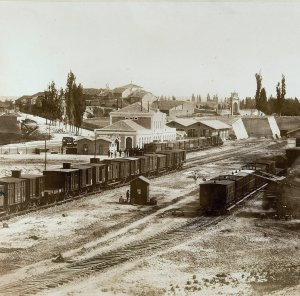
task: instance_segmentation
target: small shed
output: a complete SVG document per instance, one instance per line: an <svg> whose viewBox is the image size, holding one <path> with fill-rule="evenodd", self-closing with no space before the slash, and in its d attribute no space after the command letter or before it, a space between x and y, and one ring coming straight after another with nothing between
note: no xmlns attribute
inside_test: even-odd
<svg viewBox="0 0 300 296"><path fill-rule="evenodd" d="M130 197L131 203L139 204L141 205L145 205L149 203L150 201L149 192L149 188L150 182L147 178L143 176L139 176L139 177L131 181L130 186Z"/></svg>

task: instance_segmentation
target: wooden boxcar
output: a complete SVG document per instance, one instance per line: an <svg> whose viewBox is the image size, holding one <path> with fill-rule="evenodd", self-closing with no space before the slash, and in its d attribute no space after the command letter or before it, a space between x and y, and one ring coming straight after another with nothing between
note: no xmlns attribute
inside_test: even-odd
<svg viewBox="0 0 300 296"><path fill-rule="evenodd" d="M166 169L169 170L173 169L174 167L174 155L173 157L174 152L172 151L161 151L160 154L162 154L166 156Z"/></svg>
<svg viewBox="0 0 300 296"><path fill-rule="evenodd" d="M116 159L106 159L101 161L108 166L106 166L106 178L108 182L114 182L114 181L119 179L120 172L119 162L117 161L113 161Z"/></svg>
<svg viewBox="0 0 300 296"><path fill-rule="evenodd" d="M83 164L78 164L73 166L74 169L78 169L79 171L79 189L82 190L89 189L93 184L93 169L91 165Z"/></svg>
<svg viewBox="0 0 300 296"><path fill-rule="evenodd" d="M139 156L140 162L139 161L140 165L140 174L143 174L144 175L149 173L149 157L145 156Z"/></svg>
<svg viewBox="0 0 300 296"><path fill-rule="evenodd" d="M0 185L2 185L2 191L4 196L3 203L3 208L8 211L13 210L19 210L27 207L28 202L26 198L26 184L27 180L19 178L9 177L2 177L4 178L0 178Z"/></svg>
<svg viewBox="0 0 300 296"><path fill-rule="evenodd" d="M64 163L63 168L59 169L51 169L43 171L43 175L45 176L45 190L47 191L51 191L54 193L65 193L63 194L71 193L71 194L76 192L79 188L79 170L77 169L71 168L71 164L69 163Z"/></svg>
<svg viewBox="0 0 300 296"><path fill-rule="evenodd" d="M149 158L149 172L150 174L156 172L157 172L157 155L155 154L145 154L143 155Z"/></svg>
<svg viewBox="0 0 300 296"><path fill-rule="evenodd" d="M130 164L130 175L131 177L138 176L140 173L140 158L134 157L128 157L123 159L128 160L129 160Z"/></svg>
<svg viewBox="0 0 300 296"><path fill-rule="evenodd" d="M235 198L235 182L230 180L210 180L200 184L200 206L202 210L208 213L213 213L220 214L225 210L227 205L233 202Z"/></svg>
<svg viewBox="0 0 300 296"><path fill-rule="evenodd" d="M158 172L162 172L166 170L166 155L162 154L156 154L157 156L157 170Z"/></svg>
<svg viewBox="0 0 300 296"><path fill-rule="evenodd" d="M95 187L99 187L99 188L106 183L106 182L111 180L111 176L107 176L107 165L104 163L100 162L100 159L98 158L91 158L90 161L89 165L92 167L92 172L93 186Z"/></svg>

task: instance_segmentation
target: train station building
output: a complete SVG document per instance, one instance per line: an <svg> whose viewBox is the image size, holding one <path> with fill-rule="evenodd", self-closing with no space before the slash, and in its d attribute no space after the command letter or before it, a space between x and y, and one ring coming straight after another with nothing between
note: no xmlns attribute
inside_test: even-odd
<svg viewBox="0 0 300 296"><path fill-rule="evenodd" d="M96 137L107 137L113 140L116 145L116 150L123 150L133 148L143 148L144 144L156 141L172 141L176 140L176 129L166 126L166 114L163 113L150 107L150 102L145 107L142 102L137 102L135 103L110 113L110 125L100 129L95 129Z"/></svg>

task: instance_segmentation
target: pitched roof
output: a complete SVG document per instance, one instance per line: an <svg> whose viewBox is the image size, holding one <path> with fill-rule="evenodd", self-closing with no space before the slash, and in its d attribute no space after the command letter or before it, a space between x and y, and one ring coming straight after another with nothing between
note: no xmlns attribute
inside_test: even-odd
<svg viewBox="0 0 300 296"><path fill-rule="evenodd" d="M148 184L150 184L150 180L143 176L140 176L134 180L137 180L138 179L143 181L147 183Z"/></svg>
<svg viewBox="0 0 300 296"><path fill-rule="evenodd" d="M111 114L118 113L128 113L132 114L141 113L154 113L153 108L152 110L151 106L148 112L148 106L145 106L145 108L142 104L141 106L141 102L136 102L136 103L129 105L123 108L116 111L111 112Z"/></svg>
<svg viewBox="0 0 300 296"><path fill-rule="evenodd" d="M113 142L113 140L108 137L102 136L98 136L97 135L96 140L103 140L109 142ZM77 140L77 142L83 140L88 140L93 142L94 140L95 142L95 137L87 136L88 137L84 137Z"/></svg>
<svg viewBox="0 0 300 296"><path fill-rule="evenodd" d="M198 122L202 123L202 124L217 130L218 129L227 129L231 128L230 126L218 120L199 120Z"/></svg>
<svg viewBox="0 0 300 296"><path fill-rule="evenodd" d="M183 126L189 126L194 124L198 122L198 121L192 118L177 118L169 122L174 122L179 124Z"/></svg>
<svg viewBox="0 0 300 296"><path fill-rule="evenodd" d="M125 120L118 121L111 125L105 127L101 129L98 130L100 131L132 131L145 130L145 128L133 121L129 119L125 119Z"/></svg>
<svg viewBox="0 0 300 296"><path fill-rule="evenodd" d="M133 88L142 88L144 87L131 83L125 85L123 86L118 87L121 88L126 88L124 89Z"/></svg>
<svg viewBox="0 0 300 296"><path fill-rule="evenodd" d="M189 103L191 102L186 101L168 100L160 100L158 101L154 101L152 104L153 107L162 110L169 110L173 108L183 104Z"/></svg>

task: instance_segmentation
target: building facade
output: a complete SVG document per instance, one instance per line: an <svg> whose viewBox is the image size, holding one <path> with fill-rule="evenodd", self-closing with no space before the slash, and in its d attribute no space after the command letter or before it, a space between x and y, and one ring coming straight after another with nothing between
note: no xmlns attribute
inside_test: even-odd
<svg viewBox="0 0 300 296"><path fill-rule="evenodd" d="M123 150L133 148L143 148L144 144L156 141L171 141L176 140L176 129L166 126L166 114L159 111L154 111L150 106L150 104L145 108L140 101L119 110L110 113L110 125L100 129L96 129L95 133L100 136L105 136L115 140L119 149Z"/></svg>

